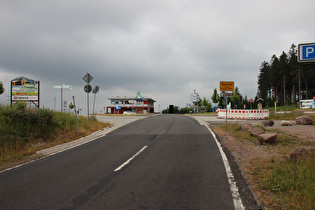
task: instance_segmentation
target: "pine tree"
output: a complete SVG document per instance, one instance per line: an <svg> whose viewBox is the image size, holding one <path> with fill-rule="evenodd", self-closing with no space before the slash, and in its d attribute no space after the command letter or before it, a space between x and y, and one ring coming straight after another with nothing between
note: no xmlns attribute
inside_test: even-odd
<svg viewBox="0 0 315 210"><path fill-rule="evenodd" d="M261 63L260 70L258 77L258 91L265 102L268 106L273 106L273 101L277 100L279 104L285 104L290 103L296 104L296 98L312 98L315 94L315 63L299 63L297 59L297 52L296 45L292 44L288 53L282 52L279 58L275 55L272 56L269 63L265 61ZM301 97L300 95L303 93Z"/></svg>
<svg viewBox="0 0 315 210"><path fill-rule="evenodd" d="M297 60L297 53L296 46L293 44L292 44L288 54L289 64L289 75L290 79L288 81L290 85L291 91L290 89L291 94L290 98L292 98L292 103L295 104L296 104L296 96L297 96L296 92L298 85L298 72L299 64Z"/></svg>
<svg viewBox="0 0 315 210"><path fill-rule="evenodd" d="M271 93L271 85L269 79L270 70L270 66L268 62L265 61L261 64L260 69L260 73L258 76L258 89L261 95L261 96L264 100L264 102L266 102L268 97L270 97Z"/></svg>
<svg viewBox="0 0 315 210"><path fill-rule="evenodd" d="M285 105L287 104L287 100L286 95L287 95L286 86L286 80L288 76L289 66L288 62L288 58L287 54L283 51L279 58L279 68L282 78L281 89L284 90L280 92L280 95L282 95L281 100L283 100L283 104Z"/></svg>

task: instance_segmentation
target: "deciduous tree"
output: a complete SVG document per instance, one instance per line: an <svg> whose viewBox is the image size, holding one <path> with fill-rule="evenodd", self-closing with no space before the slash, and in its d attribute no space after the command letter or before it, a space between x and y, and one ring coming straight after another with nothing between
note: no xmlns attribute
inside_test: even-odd
<svg viewBox="0 0 315 210"><path fill-rule="evenodd" d="M218 99L219 101L219 96L217 92L217 90L215 87L213 94L211 98L213 102L214 103L218 103L219 102Z"/></svg>
<svg viewBox="0 0 315 210"><path fill-rule="evenodd" d="M5 90L3 86L3 84L4 83L0 82L0 96Z"/></svg>

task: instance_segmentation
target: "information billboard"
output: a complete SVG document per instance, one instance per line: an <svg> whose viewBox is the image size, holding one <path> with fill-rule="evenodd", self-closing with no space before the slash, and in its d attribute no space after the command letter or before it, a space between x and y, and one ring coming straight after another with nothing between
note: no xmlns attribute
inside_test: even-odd
<svg viewBox="0 0 315 210"><path fill-rule="evenodd" d="M17 77L11 81L11 103L15 101L39 101L39 81L32 80L25 77Z"/></svg>

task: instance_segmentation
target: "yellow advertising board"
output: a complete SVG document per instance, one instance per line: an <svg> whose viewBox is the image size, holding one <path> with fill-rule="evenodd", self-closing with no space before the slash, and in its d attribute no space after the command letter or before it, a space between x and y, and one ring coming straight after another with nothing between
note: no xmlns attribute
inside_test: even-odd
<svg viewBox="0 0 315 210"><path fill-rule="evenodd" d="M220 91L234 91L234 82L232 81L221 81L220 84Z"/></svg>

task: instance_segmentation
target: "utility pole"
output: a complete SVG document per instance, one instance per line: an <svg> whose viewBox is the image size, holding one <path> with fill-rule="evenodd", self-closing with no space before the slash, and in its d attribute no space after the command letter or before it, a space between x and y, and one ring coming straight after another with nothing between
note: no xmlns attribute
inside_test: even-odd
<svg viewBox="0 0 315 210"><path fill-rule="evenodd" d="M77 131L78 133L79 131L79 127L78 123L77 112L75 102L75 98L76 97L72 96L73 100L74 110L76 119Z"/></svg>
<svg viewBox="0 0 315 210"><path fill-rule="evenodd" d="M95 115L94 111L95 109L95 103L96 95L99 91L99 86L94 86L93 90L92 91L92 92L94 95L93 111L93 115Z"/></svg>
<svg viewBox="0 0 315 210"><path fill-rule="evenodd" d="M61 82L61 112L63 112L63 85Z"/></svg>
<svg viewBox="0 0 315 210"><path fill-rule="evenodd" d="M300 68L300 63L299 65L298 73L299 85L299 102L301 99L301 85L300 72L301 71Z"/></svg>

